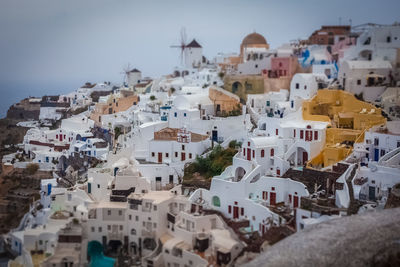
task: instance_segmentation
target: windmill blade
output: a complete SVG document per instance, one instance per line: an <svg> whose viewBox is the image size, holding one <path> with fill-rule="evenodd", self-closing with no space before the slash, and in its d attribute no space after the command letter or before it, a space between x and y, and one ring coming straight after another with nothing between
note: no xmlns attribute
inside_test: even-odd
<svg viewBox="0 0 400 267"><path fill-rule="evenodd" d="M186 45L187 37L186 32L186 28L184 27L182 27L181 32L181 43L183 50Z"/></svg>

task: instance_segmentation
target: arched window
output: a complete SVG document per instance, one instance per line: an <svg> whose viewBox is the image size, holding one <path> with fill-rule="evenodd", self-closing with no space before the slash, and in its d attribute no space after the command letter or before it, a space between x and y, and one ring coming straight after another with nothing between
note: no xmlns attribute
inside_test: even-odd
<svg viewBox="0 0 400 267"><path fill-rule="evenodd" d="M261 156L263 159L264 155L265 152L263 148L261 151Z"/></svg>
<svg viewBox="0 0 400 267"><path fill-rule="evenodd" d="M219 207L220 207L220 200L218 196L213 196L212 201L214 206Z"/></svg>
<svg viewBox="0 0 400 267"><path fill-rule="evenodd" d="M136 235L136 229L131 229L131 235Z"/></svg>
<svg viewBox="0 0 400 267"><path fill-rule="evenodd" d="M272 148L270 152L270 155L271 157L274 156L274 149Z"/></svg>

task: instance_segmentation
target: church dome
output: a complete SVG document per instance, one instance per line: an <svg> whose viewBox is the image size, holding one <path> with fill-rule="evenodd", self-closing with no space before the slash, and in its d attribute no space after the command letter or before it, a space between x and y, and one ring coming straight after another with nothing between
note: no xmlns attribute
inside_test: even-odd
<svg viewBox="0 0 400 267"><path fill-rule="evenodd" d="M267 41L266 40L262 35L255 32L248 35L243 39L242 44L243 46L254 45L267 45Z"/></svg>

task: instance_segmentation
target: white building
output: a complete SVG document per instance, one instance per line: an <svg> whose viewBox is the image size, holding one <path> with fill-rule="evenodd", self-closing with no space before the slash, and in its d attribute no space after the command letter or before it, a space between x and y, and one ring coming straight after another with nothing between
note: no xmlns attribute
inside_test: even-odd
<svg viewBox="0 0 400 267"><path fill-rule="evenodd" d="M392 71L392 66L389 61L377 60L368 61L366 60L353 61L345 60L341 62L338 77L340 83L346 91L356 94L363 94L363 98L368 101L374 101L383 93L386 88L385 84L389 84L389 76Z"/></svg>

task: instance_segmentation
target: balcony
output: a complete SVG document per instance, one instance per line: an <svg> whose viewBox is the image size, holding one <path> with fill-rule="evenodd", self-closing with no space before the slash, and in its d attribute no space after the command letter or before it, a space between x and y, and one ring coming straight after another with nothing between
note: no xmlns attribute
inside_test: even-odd
<svg viewBox="0 0 400 267"><path fill-rule="evenodd" d="M167 121L168 120L168 116L166 115L162 116L161 117L161 121Z"/></svg>

